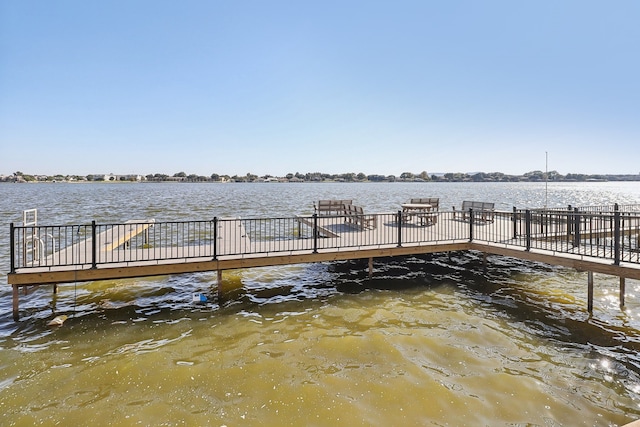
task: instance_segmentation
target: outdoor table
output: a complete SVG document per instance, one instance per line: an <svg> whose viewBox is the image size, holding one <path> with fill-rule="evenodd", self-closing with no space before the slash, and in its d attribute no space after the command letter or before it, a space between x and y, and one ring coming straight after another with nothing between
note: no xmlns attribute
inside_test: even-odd
<svg viewBox="0 0 640 427"><path fill-rule="evenodd" d="M410 221L415 217L420 219L421 225L425 225L432 222L432 217L430 213L432 208L432 204L420 203L405 203L401 205L403 213L403 220Z"/></svg>

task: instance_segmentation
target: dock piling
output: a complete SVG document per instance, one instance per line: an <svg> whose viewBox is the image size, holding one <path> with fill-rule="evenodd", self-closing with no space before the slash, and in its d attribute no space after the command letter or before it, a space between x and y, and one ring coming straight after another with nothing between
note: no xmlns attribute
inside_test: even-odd
<svg viewBox="0 0 640 427"><path fill-rule="evenodd" d="M18 285L14 284L13 286L12 284L13 292L12 290L13 298L13 302L12 306L13 310L13 317L14 321L18 321L19 319L19 296Z"/></svg>

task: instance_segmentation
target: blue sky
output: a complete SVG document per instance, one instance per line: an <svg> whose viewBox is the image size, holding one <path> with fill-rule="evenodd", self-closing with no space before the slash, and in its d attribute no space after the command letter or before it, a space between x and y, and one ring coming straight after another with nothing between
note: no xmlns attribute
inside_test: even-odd
<svg viewBox="0 0 640 427"><path fill-rule="evenodd" d="M298 172L387 174L485 171L517 174L544 169L547 152L549 169L563 173L640 173L640 2L635 0L597 1L495 1L342 1L170 1L0 0L0 175L16 172L51 174L131 173L262 174L281 175Z"/></svg>

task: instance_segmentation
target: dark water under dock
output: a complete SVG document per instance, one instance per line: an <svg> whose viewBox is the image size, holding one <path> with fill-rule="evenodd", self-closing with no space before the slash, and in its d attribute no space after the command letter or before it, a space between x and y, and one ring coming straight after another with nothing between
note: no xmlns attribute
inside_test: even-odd
<svg viewBox="0 0 640 427"><path fill-rule="evenodd" d="M48 286L22 298L22 322L12 322L10 289L6 284L0 295L0 402L9 424L106 424L117 419L121 425L342 425L620 425L640 417L640 283L627 282L627 310L618 309L617 278L597 275L594 314L586 313L586 273L492 256L485 272L478 254L452 254L375 260L373 279L368 279L366 262L355 261L240 270L225 273L221 298L216 297L215 273L63 285L53 303ZM8 222L19 222L22 209L38 208L41 224L123 221L133 218L153 218L157 220L196 220L217 216L269 216L311 213L313 199L351 198L370 212L393 211L411 197L440 197L442 206L455 205L470 199L494 201L500 209L544 205L544 184L384 184L100 184L0 185L0 214L6 229L0 229L0 262L8 269ZM549 185L549 206L639 203L640 193L636 182ZM58 313L70 316L61 328L51 329L45 325ZM201 292L209 301L195 305L192 294Z"/></svg>

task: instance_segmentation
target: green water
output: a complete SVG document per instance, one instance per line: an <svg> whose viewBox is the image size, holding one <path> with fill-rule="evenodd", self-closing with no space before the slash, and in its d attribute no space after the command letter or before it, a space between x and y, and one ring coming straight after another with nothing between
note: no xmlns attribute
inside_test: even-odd
<svg viewBox="0 0 640 427"><path fill-rule="evenodd" d="M368 278L366 262L344 262L226 271L219 291L214 273L62 285L55 299L49 286L21 298L21 322L11 321L11 295L7 288L0 295L0 405L3 425L55 425L368 426L372 425L495 426L619 426L640 417L640 283L627 280L627 308L618 308L617 278L597 275L594 315L586 313L586 273L499 257L490 257L485 271L480 254L458 253L375 260L373 278ZM362 198L372 203L366 211L385 210L415 194L468 198L466 192L484 191L486 200L513 194L535 199L532 187L466 187L359 186L230 186L205 184L180 186L117 185L89 186L0 186L5 196L0 212L9 223L24 206L40 208L42 224L77 223L99 216L114 216L113 220L130 219L154 211L156 217L181 215L196 219L206 211L228 210L226 197L235 199L244 216L251 213L249 199L269 200L295 209L329 188L339 198ZM633 199L635 189L614 191L594 184L591 189L569 187L556 190L559 195L584 194ZM46 323L61 313L69 316L62 327L50 328ZM47 197L61 201L59 222ZM206 304L193 303L193 293L207 295ZM6 229L0 239L6 250ZM90 209L74 210L81 202Z"/></svg>

